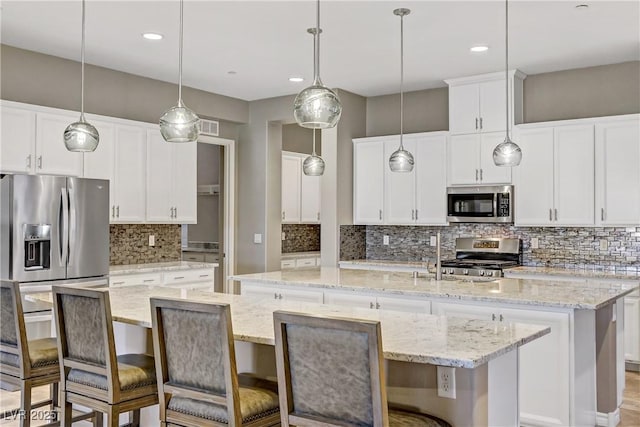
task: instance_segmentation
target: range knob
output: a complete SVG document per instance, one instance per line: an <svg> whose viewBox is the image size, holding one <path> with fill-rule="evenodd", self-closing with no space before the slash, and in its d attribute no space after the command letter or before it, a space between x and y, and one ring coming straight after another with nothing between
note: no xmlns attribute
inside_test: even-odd
<svg viewBox="0 0 640 427"><path fill-rule="evenodd" d="M487 271L486 274L488 276L492 276L494 275L494 271Z"/></svg>
<svg viewBox="0 0 640 427"><path fill-rule="evenodd" d="M465 275L468 275L469 273L468 269L463 269L463 272L461 272Z"/></svg>
<svg viewBox="0 0 640 427"><path fill-rule="evenodd" d="M453 274L454 272L455 271L451 268L449 268L448 271L449 274Z"/></svg>
<svg viewBox="0 0 640 427"><path fill-rule="evenodd" d="M479 270L479 274L480 276L484 276L485 275L485 271L483 270Z"/></svg>

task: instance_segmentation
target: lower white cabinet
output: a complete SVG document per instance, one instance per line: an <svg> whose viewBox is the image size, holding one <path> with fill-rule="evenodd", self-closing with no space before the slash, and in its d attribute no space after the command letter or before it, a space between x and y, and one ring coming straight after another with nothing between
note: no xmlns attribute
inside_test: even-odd
<svg viewBox="0 0 640 427"><path fill-rule="evenodd" d="M208 288L213 289L215 280L215 267L209 268L187 268L179 270L174 270L156 271L147 273L129 274L121 274L111 275L109 279L109 287L121 287L141 285L174 287L187 289L204 288Z"/></svg>
<svg viewBox="0 0 640 427"><path fill-rule="evenodd" d="M624 339L625 349L624 347L625 360L636 363L640 363L640 296L627 296L624 300Z"/></svg>
<svg viewBox="0 0 640 427"><path fill-rule="evenodd" d="M111 276L109 279L109 287L122 287L140 285L161 285L163 282L162 273L152 273L148 274L142 274L120 275Z"/></svg>
<svg viewBox="0 0 640 427"><path fill-rule="evenodd" d="M392 297L375 295L367 295L359 293L352 293L332 291L325 291L324 296L324 304L365 308L409 312L431 314L431 301L418 298L396 297Z"/></svg>
<svg viewBox="0 0 640 427"><path fill-rule="evenodd" d="M290 301L316 303L323 303L323 291L292 288L286 287L276 287L260 285L253 285L244 283L241 287L241 295L255 298Z"/></svg>
<svg viewBox="0 0 640 427"><path fill-rule="evenodd" d="M433 314L496 321L496 328L510 328L513 322L538 325L551 326L551 333L520 347L520 416L523 424L530 425L562 426L575 425L570 412L572 395L569 372L573 369L570 351L570 317L569 313L528 310L479 305L433 302Z"/></svg>

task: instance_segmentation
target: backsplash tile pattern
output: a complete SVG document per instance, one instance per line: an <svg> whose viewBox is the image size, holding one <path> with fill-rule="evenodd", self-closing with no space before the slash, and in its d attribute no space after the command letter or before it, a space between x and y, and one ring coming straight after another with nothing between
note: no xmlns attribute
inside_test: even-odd
<svg viewBox="0 0 640 427"><path fill-rule="evenodd" d="M181 226L170 224L112 224L110 228L110 264L115 265L177 261L181 260ZM155 235L155 246L151 248L148 244L149 235Z"/></svg>
<svg viewBox="0 0 640 427"><path fill-rule="evenodd" d="M354 260L366 258L367 251L366 233L367 227L362 225L342 225L340 228L340 260Z"/></svg>
<svg viewBox="0 0 640 427"><path fill-rule="evenodd" d="M285 233L285 240L282 240L282 244L281 249L282 253L309 252L316 251L320 251L320 224L282 224L282 232Z"/></svg>
<svg viewBox="0 0 640 427"><path fill-rule="evenodd" d="M442 234L442 259L454 258L455 237L517 237L522 240L523 250L522 265L613 270L640 271L640 227L583 227L517 227L510 225L488 224L453 224L447 227L403 226L366 226L366 259L373 259L412 261L428 259L435 260L435 247L429 246L429 239L439 230ZM361 244L362 237L356 234L342 232L355 226L341 226L342 246L348 247ZM531 249L531 237L539 238L539 249ZM353 259L348 252L341 249L341 260ZM383 235L389 235L390 245L383 245Z"/></svg>

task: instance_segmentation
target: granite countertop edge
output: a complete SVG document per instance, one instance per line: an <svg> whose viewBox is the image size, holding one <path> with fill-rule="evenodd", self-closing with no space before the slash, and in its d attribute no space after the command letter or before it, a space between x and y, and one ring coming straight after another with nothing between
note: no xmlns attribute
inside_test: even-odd
<svg viewBox="0 0 640 427"><path fill-rule="evenodd" d="M573 276L597 279L601 278L614 280L618 279L623 280L636 280L640 281L640 271L636 272L631 271L625 273L601 270L602 271L583 268L544 267L540 266L520 266L511 268L505 270L507 277L510 272L531 274L536 275L550 275Z"/></svg>
<svg viewBox="0 0 640 427"><path fill-rule="evenodd" d="M133 274L147 273L182 270L194 269L215 268L220 267L218 263L199 262L187 261L176 261L174 262L146 263L139 264L115 265L110 266L109 271L110 276L126 275Z"/></svg>

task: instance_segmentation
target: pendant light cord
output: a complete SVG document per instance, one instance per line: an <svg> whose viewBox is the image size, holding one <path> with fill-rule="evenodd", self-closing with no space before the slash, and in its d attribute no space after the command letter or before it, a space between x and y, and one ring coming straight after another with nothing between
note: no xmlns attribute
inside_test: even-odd
<svg viewBox="0 0 640 427"><path fill-rule="evenodd" d="M506 141L510 140L509 131L509 87L508 66L509 62L508 61L509 50L508 45L508 0L505 0L505 78L506 108Z"/></svg>
<svg viewBox="0 0 640 427"><path fill-rule="evenodd" d="M313 135L313 139L312 156L315 157L316 157L316 128L312 129Z"/></svg>
<svg viewBox="0 0 640 427"><path fill-rule="evenodd" d="M84 91L85 69L85 0L82 0L82 23L81 46L81 112L80 121L83 122L85 121L84 112Z"/></svg>
<svg viewBox="0 0 640 427"><path fill-rule="evenodd" d="M400 116L400 150L404 150L403 143L403 121L404 99L403 89L404 77L404 59L403 26L404 15L400 16L401 21L400 28L401 32L400 36L400 51L401 55L400 62Z"/></svg>
<svg viewBox="0 0 640 427"><path fill-rule="evenodd" d="M317 0L316 5L316 30L314 36L314 83L319 82L320 76L320 60L319 62L320 48L320 0Z"/></svg>
<svg viewBox="0 0 640 427"><path fill-rule="evenodd" d="M178 100L178 105L182 107L182 68L183 46L183 10L184 0L180 0L180 17L179 40L179 77Z"/></svg>

